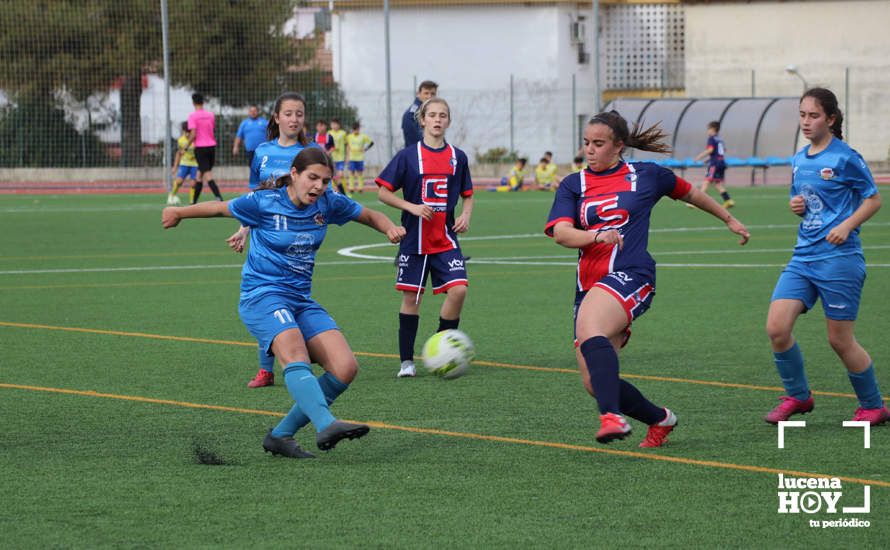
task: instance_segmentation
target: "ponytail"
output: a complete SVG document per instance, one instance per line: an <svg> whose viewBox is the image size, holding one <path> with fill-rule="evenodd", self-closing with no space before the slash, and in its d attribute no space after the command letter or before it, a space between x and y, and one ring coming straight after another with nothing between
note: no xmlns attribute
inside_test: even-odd
<svg viewBox="0 0 890 550"><path fill-rule="evenodd" d="M663 130L658 123L644 129L640 125L635 123L632 130L628 129L627 122L617 111L613 110L608 112L601 112L590 119L588 124L602 124L607 126L612 130L615 142L621 141L626 147L631 147L639 150L666 154L670 154L672 150L670 145L665 142L668 136Z"/></svg>
<svg viewBox="0 0 890 550"><path fill-rule="evenodd" d="M805 98L810 97L814 99L821 107L827 117L835 117L830 129L833 135L839 140L843 140L843 113L839 108L837 98L833 92L828 89L819 87L806 90L801 97L801 101Z"/></svg>

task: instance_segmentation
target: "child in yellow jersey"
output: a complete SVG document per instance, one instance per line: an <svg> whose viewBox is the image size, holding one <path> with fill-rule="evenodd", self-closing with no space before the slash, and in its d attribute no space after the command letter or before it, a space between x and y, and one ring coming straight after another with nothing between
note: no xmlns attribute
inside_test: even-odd
<svg viewBox="0 0 890 550"><path fill-rule="evenodd" d="M498 187L489 189L489 190L499 192L505 192L520 191L522 188L524 178L528 171L526 168L527 160L526 158L518 158L515 164L511 169L508 175L502 178Z"/></svg>
<svg viewBox="0 0 890 550"><path fill-rule="evenodd" d="M545 153L545 156L541 158L535 169L535 174L536 188L539 189L549 190L554 189L558 186L556 173L557 167Z"/></svg>
<svg viewBox="0 0 890 550"><path fill-rule="evenodd" d="M357 120L352 127L352 132L345 136L346 146L346 156L348 163L347 168L349 173L348 178L348 186L347 191L350 196L356 189L362 193L364 185L363 174L364 168L365 152L372 147L374 143L368 135L361 132L361 128L360 124ZM355 185L356 178L358 183Z"/></svg>
<svg viewBox="0 0 890 550"><path fill-rule="evenodd" d="M341 193L345 194L345 190L342 182L342 178L345 165L346 153L346 138L347 132L343 130L339 119L333 118L330 122L330 129L328 132L334 140L334 148L329 152L334 163L335 170L333 180L336 187Z"/></svg>
<svg viewBox="0 0 890 550"><path fill-rule="evenodd" d="M190 142L188 138L188 122L183 122L181 126L182 133L177 141L178 149L176 153L172 169L174 179L171 191L168 196L167 201L167 205L175 205L180 204L180 200L177 194L180 187L185 181L190 179L193 184L197 177L197 168L198 164L194 152L194 143Z"/></svg>
<svg viewBox="0 0 890 550"><path fill-rule="evenodd" d="M576 156L573 160L571 167L572 174L578 172L586 168L586 164L582 156Z"/></svg>

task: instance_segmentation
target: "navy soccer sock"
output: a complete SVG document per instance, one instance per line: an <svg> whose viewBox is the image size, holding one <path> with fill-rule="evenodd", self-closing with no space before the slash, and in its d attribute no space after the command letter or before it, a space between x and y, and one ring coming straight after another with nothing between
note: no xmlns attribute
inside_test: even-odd
<svg viewBox="0 0 890 550"><path fill-rule="evenodd" d="M399 330L398 335L399 341L400 361L413 361L414 357L414 348L419 322L419 315L415 315L399 313Z"/></svg>
<svg viewBox="0 0 890 550"><path fill-rule="evenodd" d="M657 406L648 400L635 386L620 378L620 407L621 413L649 425L655 424L665 419L666 413L664 408Z"/></svg>
<svg viewBox="0 0 890 550"><path fill-rule="evenodd" d="M590 379L601 414L610 413L620 413L620 385L618 356L609 340L601 335L587 339L580 346L580 350L585 360Z"/></svg>
<svg viewBox="0 0 890 550"><path fill-rule="evenodd" d="M199 200L203 187L203 181L198 181L193 184L191 192L191 204L196 204Z"/></svg>
<svg viewBox="0 0 890 550"><path fill-rule="evenodd" d="M451 320L440 317L439 320L439 327L437 331L438 333L444 330L453 329L457 329L459 325L460 318L455 319Z"/></svg>

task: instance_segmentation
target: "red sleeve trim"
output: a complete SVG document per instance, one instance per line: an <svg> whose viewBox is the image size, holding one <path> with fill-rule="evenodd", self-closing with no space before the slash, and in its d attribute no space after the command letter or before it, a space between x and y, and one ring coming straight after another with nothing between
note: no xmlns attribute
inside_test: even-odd
<svg viewBox="0 0 890 550"><path fill-rule="evenodd" d="M391 191L395 191L395 187L393 185L386 181L378 177L378 178L375 179L375 183L379 186L385 187L386 188Z"/></svg>
<svg viewBox="0 0 890 550"><path fill-rule="evenodd" d="M559 217L547 223L545 227L544 232L548 237L553 237L553 229L555 225L561 222L569 222L573 227L575 222L573 218L565 217Z"/></svg>
<svg viewBox="0 0 890 550"><path fill-rule="evenodd" d="M670 197L675 200L679 199L688 194L692 190L692 185L687 181L681 177L677 176L675 186L673 191L671 192Z"/></svg>
<svg viewBox="0 0 890 550"><path fill-rule="evenodd" d="M463 191L460 195L465 198L473 195L473 191L472 189L468 189L470 190Z"/></svg>

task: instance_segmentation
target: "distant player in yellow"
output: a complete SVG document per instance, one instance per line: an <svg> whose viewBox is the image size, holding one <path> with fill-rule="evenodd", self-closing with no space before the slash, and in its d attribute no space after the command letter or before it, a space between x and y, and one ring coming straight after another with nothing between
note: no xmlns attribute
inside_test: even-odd
<svg viewBox="0 0 890 550"><path fill-rule="evenodd" d="M586 168L586 164L582 156L576 156L573 160L571 167L572 174L578 172Z"/></svg>
<svg viewBox="0 0 890 550"><path fill-rule="evenodd" d="M348 163L348 186L347 191L350 196L357 188L358 192L362 192L364 187L364 181L363 177L364 167L365 152L372 147L374 143L368 135L361 132L361 128L360 124L357 120L352 127L352 132L345 136L346 146L346 156ZM357 178L357 185L355 182Z"/></svg>
<svg viewBox="0 0 890 550"><path fill-rule="evenodd" d="M343 194L347 194L342 181L346 155L346 138L347 132L343 130L339 119L333 118L330 122L330 129L328 132L334 141L334 148L329 152L334 163L335 170L333 178L335 187Z"/></svg>
<svg viewBox="0 0 890 550"><path fill-rule="evenodd" d="M186 180L190 180L193 184L197 178L197 168L198 164L194 152L194 144L189 141L188 134L189 132L187 122L183 122L181 127L182 133L177 141L178 149L175 156L172 171L175 178L173 182L172 189L168 196L167 201L167 205L176 205L180 204L180 200L177 194L180 187Z"/></svg>
<svg viewBox="0 0 890 550"><path fill-rule="evenodd" d="M528 171L526 168L527 160L526 158L518 158L515 164L511 169L508 176L502 178L498 187L490 190L501 192L521 191L524 182L524 178Z"/></svg>
<svg viewBox="0 0 890 550"><path fill-rule="evenodd" d="M535 168L535 180L537 189L551 190L555 190L558 186L557 166L552 161L552 153L548 151L540 160L538 165Z"/></svg>

